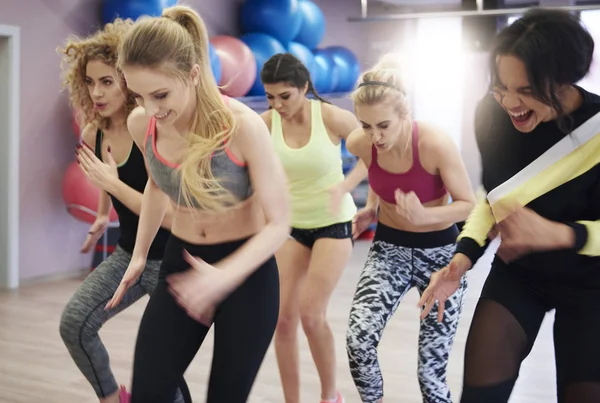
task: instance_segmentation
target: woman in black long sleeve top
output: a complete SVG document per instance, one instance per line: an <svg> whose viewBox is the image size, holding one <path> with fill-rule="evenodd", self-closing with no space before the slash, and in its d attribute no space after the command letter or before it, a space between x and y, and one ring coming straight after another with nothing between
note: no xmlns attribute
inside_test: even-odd
<svg viewBox="0 0 600 403"><path fill-rule="evenodd" d="M546 312L555 309L554 336L558 403L600 403L600 97L574 85L588 73L594 49L593 39L574 16L559 11L535 9L499 33L496 46L491 55L492 91L477 106L475 122L476 137L482 160L482 180L486 195L473 210L460 236L456 252L449 266L434 274L419 303L425 316L438 301L439 316L443 315L445 301L457 289L460 278L477 262L493 237L500 236L501 242L475 312L466 345L462 403L504 403L508 401L518 375L521 363L530 352Z"/></svg>

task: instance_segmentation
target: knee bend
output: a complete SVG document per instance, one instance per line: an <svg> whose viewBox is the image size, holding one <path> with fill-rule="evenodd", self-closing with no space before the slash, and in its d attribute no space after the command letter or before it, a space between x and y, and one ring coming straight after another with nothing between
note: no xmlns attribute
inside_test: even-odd
<svg viewBox="0 0 600 403"><path fill-rule="evenodd" d="M305 309L307 310L301 310L300 315L300 319L303 328L306 334L314 333L323 327L327 325L326 321L325 314L320 312L316 312L313 310Z"/></svg>
<svg viewBox="0 0 600 403"><path fill-rule="evenodd" d="M357 364L364 362L371 361L373 356L377 356L377 344L368 338L362 337L358 334L349 330L346 335L346 351L350 362Z"/></svg>
<svg viewBox="0 0 600 403"><path fill-rule="evenodd" d="M276 333L278 337L283 337L288 338L296 335L298 327L298 317L294 315L280 314L277 324L276 329Z"/></svg>
<svg viewBox="0 0 600 403"><path fill-rule="evenodd" d="M64 310L62 315L59 326L59 332L61 337L63 341L66 345L77 343L78 338L80 333L81 325L80 321L76 320L76 317L71 314L68 310Z"/></svg>
<svg viewBox="0 0 600 403"><path fill-rule="evenodd" d="M59 332L63 342L67 345L79 344L82 338L90 338L97 333L97 331L86 325L86 321L82 315L76 311L67 307L62 314L59 327Z"/></svg>

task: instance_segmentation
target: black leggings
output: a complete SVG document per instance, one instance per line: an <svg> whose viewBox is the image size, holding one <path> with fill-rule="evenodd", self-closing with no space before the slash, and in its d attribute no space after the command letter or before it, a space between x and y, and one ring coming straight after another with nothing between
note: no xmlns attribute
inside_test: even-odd
<svg viewBox="0 0 600 403"><path fill-rule="evenodd" d="M600 290L584 278L566 277L559 279L542 272L534 272L518 267L510 267L496 260L486 281L470 327L465 353L464 384L461 403L507 403L511 394L522 362L530 353L546 313L555 308L554 336L556 371L556 383L558 403L600 403Z"/></svg>
<svg viewBox="0 0 600 403"><path fill-rule="evenodd" d="M185 372L201 345L210 328L189 317L169 292L166 276L189 268L183 257L184 247L194 256L200 257L208 263L214 263L228 256L245 242L239 241L215 245L191 245L171 235L160 270L159 280L146 308L140 325L135 352L131 403L171 403ZM206 403L242 403L246 402L275 330L279 309L279 276L274 256L256 270L245 282L217 307L214 318L214 351Z"/></svg>

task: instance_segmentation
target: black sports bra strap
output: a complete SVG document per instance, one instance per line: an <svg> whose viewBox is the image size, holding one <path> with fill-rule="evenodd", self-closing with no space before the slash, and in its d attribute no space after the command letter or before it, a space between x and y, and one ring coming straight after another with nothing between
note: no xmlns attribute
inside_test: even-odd
<svg viewBox="0 0 600 403"><path fill-rule="evenodd" d="M101 160L102 160L101 148L103 137L103 133L101 129L97 129L95 145L95 153L97 157Z"/></svg>

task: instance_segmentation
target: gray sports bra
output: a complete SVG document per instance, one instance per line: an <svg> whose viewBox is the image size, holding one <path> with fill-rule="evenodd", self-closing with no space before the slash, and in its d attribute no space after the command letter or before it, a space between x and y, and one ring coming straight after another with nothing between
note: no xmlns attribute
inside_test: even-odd
<svg viewBox="0 0 600 403"><path fill-rule="evenodd" d="M153 116L149 123L144 146L150 172L154 181L159 188L164 192L176 203L181 205L185 205L185 199L181 191L181 182L179 173L177 171L179 165L169 162L158 154L156 146L156 121ZM219 180L222 187L240 201L247 199L252 193L251 185L248 170L246 165L236 160L228 147L223 150L219 151L212 156L211 161L211 167L213 176ZM193 206L198 207L196 201L192 200Z"/></svg>

